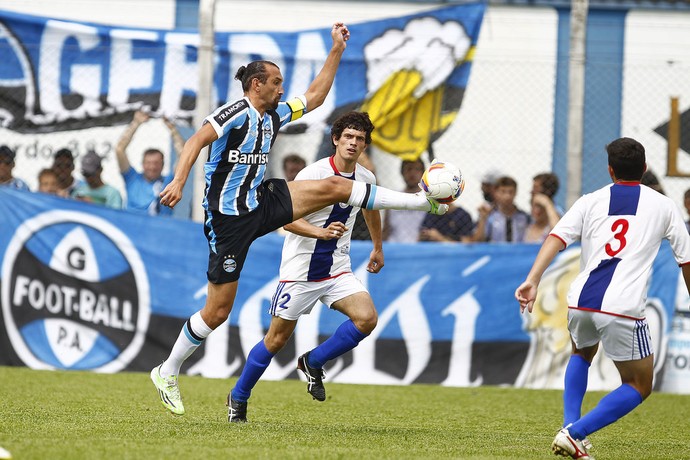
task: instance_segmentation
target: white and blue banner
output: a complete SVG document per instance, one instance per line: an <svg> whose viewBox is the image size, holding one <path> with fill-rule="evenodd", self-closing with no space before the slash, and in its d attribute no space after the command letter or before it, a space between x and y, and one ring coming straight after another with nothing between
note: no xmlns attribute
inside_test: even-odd
<svg viewBox="0 0 690 460"><path fill-rule="evenodd" d="M0 187L0 365L24 365L37 369L74 369L107 372L148 370L166 357L185 320L203 306L206 294L207 247L201 224L139 215L75 201ZM570 348L566 323L565 292L579 266L579 248L565 250L545 275L534 314L522 316L512 293L528 272L539 246L533 245L419 243L384 245L386 266L376 276L365 271L371 243L354 241L351 250L354 271L371 293L380 315L377 329L354 350L327 366L331 382L402 384L420 382L459 386L504 384L540 388L559 388ZM277 283L283 237L272 233L256 241L250 250L230 320L216 329L183 367L183 372L214 377L237 376L250 349L261 339L270 322L268 307ZM654 267L647 310L660 368L666 360L667 338L676 304L688 300L668 246L663 246ZM267 379L295 377L295 358L332 334L345 317L321 305L300 319L294 336L265 373ZM620 382L611 362L598 358L590 378L590 389L615 387ZM687 362L688 356L668 355L669 360ZM690 372L681 366L675 372Z"/></svg>
<svg viewBox="0 0 690 460"><path fill-rule="evenodd" d="M0 116L0 127L23 133L50 132L112 125L131 120L133 111L142 108L179 122L190 122L194 113L198 83L197 53L200 35L187 31L126 28L30 16L0 11ZM472 59L486 4L480 2L442 8L413 15L350 25L351 36L331 93L321 109L308 115L291 129L302 132L310 126L322 130L324 125L345 111L356 109L368 111L377 128L374 142L385 150L399 155L416 157L450 125L459 109L469 77ZM213 99L218 106L242 96L241 86L232 78L239 67L259 58L274 61L283 71L286 96L303 94L323 65L332 44L329 28L288 33L269 32L236 33L218 32L215 36L215 70Z"/></svg>

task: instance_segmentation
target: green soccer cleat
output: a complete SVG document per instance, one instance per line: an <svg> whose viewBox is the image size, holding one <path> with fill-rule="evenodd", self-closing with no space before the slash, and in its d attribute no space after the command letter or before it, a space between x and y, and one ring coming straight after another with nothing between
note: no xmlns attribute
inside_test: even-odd
<svg viewBox="0 0 690 460"><path fill-rule="evenodd" d="M153 369L150 374L151 379L158 392L162 405L174 415L183 415L185 411L179 389L177 376L171 376L167 378L163 378L160 373L161 364Z"/></svg>
<svg viewBox="0 0 690 460"><path fill-rule="evenodd" d="M431 198L427 197L427 201L428 201L431 207L429 211L427 211L431 214L438 215L443 215L448 211L449 207L447 204L445 204L439 203Z"/></svg>

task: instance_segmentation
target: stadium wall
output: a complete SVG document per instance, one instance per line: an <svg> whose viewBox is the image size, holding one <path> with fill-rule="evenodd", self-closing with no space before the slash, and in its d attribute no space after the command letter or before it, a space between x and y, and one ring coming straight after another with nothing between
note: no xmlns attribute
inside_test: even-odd
<svg viewBox="0 0 690 460"><path fill-rule="evenodd" d="M91 370L99 372L148 371L166 357L183 323L205 303L207 246L199 223L151 217L46 195L0 188L0 308L0 365L22 365L37 369ZM353 240L351 247L352 270L369 290L380 314L378 326L357 348L327 366L330 382L404 385L418 382L452 386L503 385L533 388L561 388L570 350L566 321L567 285L579 270L579 247L564 251L544 276L534 313L522 316L512 294L527 272L540 246L524 244L486 244L466 245L431 243L385 245L386 267L376 276L365 271L371 244ZM255 242L248 256L230 320L215 330L182 369L185 374L224 378L238 375L249 351L265 335L271 317L266 313L277 284L283 236L271 233ZM670 249L666 244L655 260L646 308L655 350L658 389L685 392L690 374L690 346L679 318L672 324L676 310L687 309L688 297ZM291 340L267 369L265 379L296 378L295 359L333 333L344 317L318 303L309 315L302 316ZM621 383L612 362L599 353L590 372L589 389L613 389Z"/></svg>

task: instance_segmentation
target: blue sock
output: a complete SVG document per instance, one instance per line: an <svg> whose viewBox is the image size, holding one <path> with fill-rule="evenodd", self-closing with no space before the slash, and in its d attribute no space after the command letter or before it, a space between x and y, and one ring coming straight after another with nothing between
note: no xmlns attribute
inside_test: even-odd
<svg viewBox="0 0 690 460"><path fill-rule="evenodd" d="M622 385L604 397L595 408L573 424L568 430L572 437L578 439L582 439L588 435L618 420L642 403L643 399L641 395L638 391L628 384L622 384Z"/></svg>
<svg viewBox="0 0 690 460"><path fill-rule="evenodd" d="M269 352L266 348L263 339L253 347L248 356L245 365L239 378L235 386L231 391L232 399L239 402L247 402L250 396L252 390L270 363L274 355Z"/></svg>
<svg viewBox="0 0 690 460"><path fill-rule="evenodd" d="M340 325L332 336L311 351L308 358L308 362L309 366L320 369L328 361L338 357L357 346L360 341L364 339L367 335L360 332L351 320L347 320Z"/></svg>
<svg viewBox="0 0 690 460"><path fill-rule="evenodd" d="M565 373L565 386L563 396L564 420L563 427L580 419L582 403L586 392L588 380L588 374L590 363L580 355L574 354L570 357Z"/></svg>

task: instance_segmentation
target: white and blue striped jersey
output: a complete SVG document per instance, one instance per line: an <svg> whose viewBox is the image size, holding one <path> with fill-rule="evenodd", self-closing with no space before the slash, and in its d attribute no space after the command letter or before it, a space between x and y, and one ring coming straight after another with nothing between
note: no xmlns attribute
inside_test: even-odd
<svg viewBox="0 0 690 460"><path fill-rule="evenodd" d="M339 203L322 209L304 217L312 225L326 228L330 223L338 221L344 223L348 230L340 238L326 241L313 238L303 237L289 232L284 241L280 271L280 281L318 281L332 278L344 273L351 272L350 247L352 231L356 216L360 209L345 203ZM339 173L332 156L320 160L308 166L298 173L295 180L316 180L338 175L354 180L375 184L375 177L372 172L357 163L354 173L349 176L345 173Z"/></svg>
<svg viewBox="0 0 690 460"><path fill-rule="evenodd" d="M571 285L567 298L569 307L601 312L634 319L644 319L647 286L654 261L663 238L669 241L676 260L679 265L690 263L690 238L678 206L669 198L637 182L618 182L604 187L579 199L552 230L551 235L560 238L566 245L581 240L581 271Z"/></svg>
<svg viewBox="0 0 690 460"><path fill-rule="evenodd" d="M210 123L218 135L218 139L212 143L209 149L209 157L204 167L206 188L203 206L208 211L218 211L223 214L237 216L247 214L258 206L257 188L264 179L269 152L281 127L301 117L306 111L306 102L304 96L295 98L287 102L280 102L276 110L267 110L262 118L246 97L234 102L221 106L205 119L204 123Z"/></svg>

